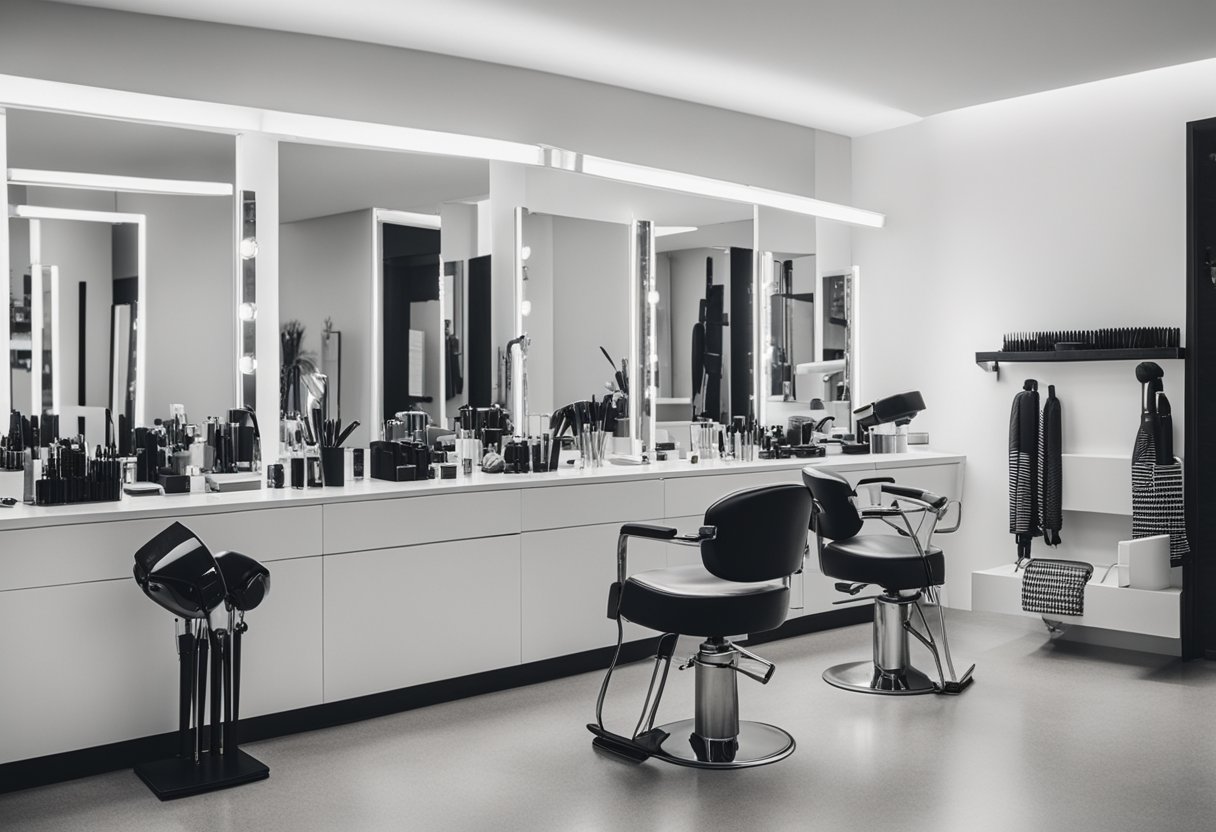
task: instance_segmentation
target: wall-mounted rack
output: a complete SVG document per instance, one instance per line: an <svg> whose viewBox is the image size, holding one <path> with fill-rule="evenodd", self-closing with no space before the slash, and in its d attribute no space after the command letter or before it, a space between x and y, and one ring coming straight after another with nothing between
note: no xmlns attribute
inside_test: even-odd
<svg viewBox="0 0 1216 832"><path fill-rule="evenodd" d="M1086 349L1045 351L1027 351L1007 352L1003 351L977 352L975 358L977 366L986 371L995 373L999 381L1001 362L1020 363L1072 362L1089 361L1146 361L1180 359L1185 359L1186 353L1185 348L1136 348L1134 349Z"/></svg>

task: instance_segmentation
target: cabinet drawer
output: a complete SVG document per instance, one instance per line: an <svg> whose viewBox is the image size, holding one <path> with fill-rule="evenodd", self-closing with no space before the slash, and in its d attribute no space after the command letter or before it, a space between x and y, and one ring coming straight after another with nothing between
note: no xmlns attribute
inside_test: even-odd
<svg viewBox="0 0 1216 832"><path fill-rule="evenodd" d="M520 491L511 490L338 503L324 505L324 553L329 554L408 546L448 540L459 540L519 533L520 527Z"/></svg>
<svg viewBox="0 0 1216 832"><path fill-rule="evenodd" d="M600 484L566 484L550 487L528 488L522 490L522 527L524 531L564 528L609 523L622 523L636 521L640 517L663 516L663 483L658 479Z"/></svg>
<svg viewBox="0 0 1216 832"><path fill-rule="evenodd" d="M722 497L739 490L767 485L802 482L800 468L766 472L678 477L664 480L665 490L665 512L667 516L676 517L695 515L702 516L708 507Z"/></svg>
<svg viewBox="0 0 1216 832"><path fill-rule="evenodd" d="M0 532L0 590L69 584L131 577L134 552L174 521L170 518L163 518L53 526ZM263 562L321 554L321 508L312 506L182 516L179 520L197 534L212 551L237 550Z"/></svg>

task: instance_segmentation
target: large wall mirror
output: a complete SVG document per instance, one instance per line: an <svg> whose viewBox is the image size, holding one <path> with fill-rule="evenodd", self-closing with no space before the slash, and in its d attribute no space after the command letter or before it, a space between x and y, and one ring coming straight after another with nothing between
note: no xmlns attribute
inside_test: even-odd
<svg viewBox="0 0 1216 832"><path fill-rule="evenodd" d="M625 223L526 211L522 214L522 317L527 340L526 355L528 434L537 435L547 429L547 416L556 409L573 402L610 396L609 388L618 387L616 375L629 355L629 325L630 225Z"/></svg>
<svg viewBox="0 0 1216 832"><path fill-rule="evenodd" d="M489 186L487 161L284 142L280 146L280 270L281 412L300 415L317 406L326 418L361 423L346 444L356 447L380 438L384 421L404 412L422 412L433 425L445 427L462 404L489 404L493 357L489 331L478 323L490 315L488 234L483 231Z"/></svg>
<svg viewBox="0 0 1216 832"><path fill-rule="evenodd" d="M527 408L533 433L547 413L570 402L604 396L620 386L616 376L626 362L633 406L627 412L654 415L659 428L681 440L693 418L727 419L754 413L757 388L754 207L653 188L623 185L563 171L536 170L527 175L528 210L520 211L519 319L527 336ZM656 357L654 408L644 408L639 361ZM628 430L634 440L645 437L640 423ZM709 329L709 345L695 334ZM651 290L640 285L642 281L654 281ZM633 239L644 226L646 236Z"/></svg>
<svg viewBox="0 0 1216 832"><path fill-rule="evenodd" d="M788 416L812 411L821 417L832 416L831 427L844 433L850 429L856 367L856 296L848 227L841 224L764 208L758 212L758 238L761 249L759 290L764 299L761 321L762 364L764 380L764 413L769 423L784 423Z"/></svg>
<svg viewBox="0 0 1216 832"><path fill-rule="evenodd" d="M82 424L91 443L104 435L107 409L114 426L136 427L170 415L173 403L199 415L224 413L235 402L234 326L234 138L228 135L9 108L6 115L9 220L9 376L4 397L10 406L28 414L59 414L62 433L75 433Z"/></svg>

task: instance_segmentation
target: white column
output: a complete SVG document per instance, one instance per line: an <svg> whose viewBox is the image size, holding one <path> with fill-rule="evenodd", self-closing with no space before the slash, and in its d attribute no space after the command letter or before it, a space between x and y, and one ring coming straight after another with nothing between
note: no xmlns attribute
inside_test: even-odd
<svg viewBox="0 0 1216 832"><path fill-rule="evenodd" d="M257 376L255 408L262 431L262 456L265 465L278 460L279 378L280 371L278 274L279 266L279 190L278 139L260 133L243 133L236 137L235 226L235 269L234 280L238 281L232 313L234 330L239 330L236 305L239 305L241 200L243 191L253 191L256 199L256 224L257 250L255 287L257 312L256 341ZM238 400L235 387L240 383L238 364L241 355L234 350L230 363L234 377L234 401Z"/></svg>

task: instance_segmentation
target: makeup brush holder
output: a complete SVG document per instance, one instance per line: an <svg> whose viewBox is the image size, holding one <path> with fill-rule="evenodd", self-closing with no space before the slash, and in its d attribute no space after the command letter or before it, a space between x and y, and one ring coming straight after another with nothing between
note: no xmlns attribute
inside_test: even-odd
<svg viewBox="0 0 1216 832"><path fill-rule="evenodd" d="M340 487L345 485L345 449L341 447L325 447L320 449L322 476L322 482L325 487Z"/></svg>

